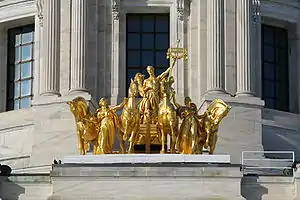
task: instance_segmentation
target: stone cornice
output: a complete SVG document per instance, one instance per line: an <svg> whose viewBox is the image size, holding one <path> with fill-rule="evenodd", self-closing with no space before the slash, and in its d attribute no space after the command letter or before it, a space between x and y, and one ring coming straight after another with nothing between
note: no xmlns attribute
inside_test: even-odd
<svg viewBox="0 0 300 200"><path fill-rule="evenodd" d="M35 1L33 0L3 0L5 1L0 1L0 23L7 21L13 20L30 16L34 16L36 13L36 8Z"/></svg>

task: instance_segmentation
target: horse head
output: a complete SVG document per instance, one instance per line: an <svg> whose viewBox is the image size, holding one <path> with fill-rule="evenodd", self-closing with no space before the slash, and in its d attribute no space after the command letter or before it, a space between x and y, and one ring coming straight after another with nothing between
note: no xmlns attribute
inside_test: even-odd
<svg viewBox="0 0 300 200"><path fill-rule="evenodd" d="M129 98L130 97L136 97L138 94L138 87L136 83L137 82L132 81L134 80L132 78L131 81L128 91Z"/></svg>
<svg viewBox="0 0 300 200"><path fill-rule="evenodd" d="M86 100L82 97L77 97L72 100L73 101L69 101L66 103L70 106L70 110L73 114L77 120L79 120L87 116L89 111L88 106Z"/></svg>

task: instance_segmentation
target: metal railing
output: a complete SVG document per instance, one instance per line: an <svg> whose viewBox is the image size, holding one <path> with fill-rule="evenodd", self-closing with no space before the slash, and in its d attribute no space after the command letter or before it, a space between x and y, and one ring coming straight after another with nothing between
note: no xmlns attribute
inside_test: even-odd
<svg viewBox="0 0 300 200"><path fill-rule="evenodd" d="M243 173L243 175L248 175L252 174L259 175L285 175L285 176L289 175L289 176L294 174L293 171L293 165L295 161L295 155L293 151L243 151L242 154L242 162L241 160L242 165L241 169Z"/></svg>

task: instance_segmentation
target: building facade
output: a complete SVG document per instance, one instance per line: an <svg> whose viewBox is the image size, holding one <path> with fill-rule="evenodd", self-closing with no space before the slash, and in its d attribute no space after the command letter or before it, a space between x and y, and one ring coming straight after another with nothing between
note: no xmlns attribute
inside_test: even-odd
<svg viewBox="0 0 300 200"><path fill-rule="evenodd" d="M213 99L221 98L233 107L229 115L222 123L219 130L219 139L216 153L231 154L232 163L241 163L241 151L296 151L296 158L300 157L299 147L300 135L300 21L300 2L296 0L141 0L37 0L1 0L0 6L0 163L10 165L15 173L26 173L49 172L54 158L59 159L64 156L78 154L74 119L66 102L77 96L82 96L88 100L92 108L96 108L98 99L105 96L112 105L120 103L127 94L127 86L133 75L138 72L146 72L146 66L153 65L157 74L163 72L169 65L166 55L167 49L176 45L177 40L188 52L188 59L178 61L173 72L175 79L175 89L180 104L185 96L190 96L202 113Z"/></svg>

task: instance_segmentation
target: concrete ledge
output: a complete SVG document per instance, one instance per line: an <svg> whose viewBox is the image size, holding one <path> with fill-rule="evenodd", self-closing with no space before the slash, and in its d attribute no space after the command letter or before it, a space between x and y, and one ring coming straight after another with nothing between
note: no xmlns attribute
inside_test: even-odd
<svg viewBox="0 0 300 200"><path fill-rule="evenodd" d="M230 155L195 155L173 154L107 154L105 155L87 155L65 156L62 161L63 164L108 164L125 163L129 163L133 164L138 163L196 163L222 163L230 164Z"/></svg>

